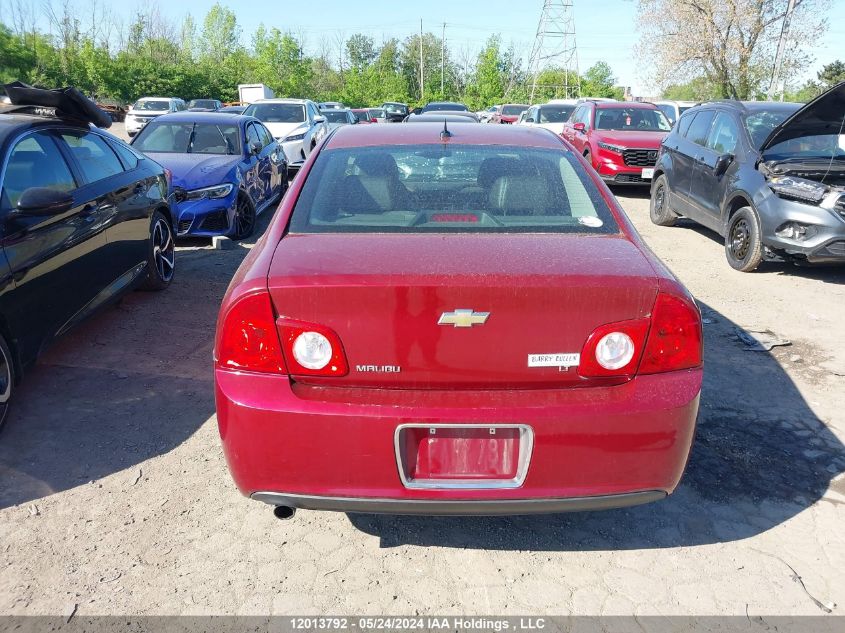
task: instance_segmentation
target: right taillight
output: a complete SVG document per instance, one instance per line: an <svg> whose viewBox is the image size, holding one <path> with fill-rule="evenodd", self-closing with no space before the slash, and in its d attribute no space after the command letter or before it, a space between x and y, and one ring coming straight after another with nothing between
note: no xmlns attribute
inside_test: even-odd
<svg viewBox="0 0 845 633"><path fill-rule="evenodd" d="M652 374L698 367L703 363L703 338L700 312L690 300L666 293L659 293L654 304L648 336L638 372L640 374Z"/></svg>

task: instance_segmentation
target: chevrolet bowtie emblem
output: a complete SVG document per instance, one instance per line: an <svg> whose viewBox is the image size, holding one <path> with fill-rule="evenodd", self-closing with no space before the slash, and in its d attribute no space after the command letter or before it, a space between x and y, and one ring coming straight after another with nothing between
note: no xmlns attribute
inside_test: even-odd
<svg viewBox="0 0 845 633"><path fill-rule="evenodd" d="M453 312L444 312L440 317L438 321L438 325L453 325L454 327L469 328L475 325L481 325L485 323L491 313L487 312L476 312L471 309L457 309Z"/></svg>

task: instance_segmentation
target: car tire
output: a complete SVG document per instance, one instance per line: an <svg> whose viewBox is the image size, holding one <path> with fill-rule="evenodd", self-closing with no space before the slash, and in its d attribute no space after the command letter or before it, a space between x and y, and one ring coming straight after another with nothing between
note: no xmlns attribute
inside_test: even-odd
<svg viewBox="0 0 845 633"><path fill-rule="evenodd" d="M675 225L679 216L673 211L669 205L669 189L668 180L663 173L655 180L650 201L650 219L656 225L669 227Z"/></svg>
<svg viewBox="0 0 845 633"><path fill-rule="evenodd" d="M242 240L251 236L254 231L256 223L256 217L255 208L247 195L240 191L237 201L237 207L234 219L234 224L232 238L236 240Z"/></svg>
<svg viewBox="0 0 845 633"><path fill-rule="evenodd" d="M764 251L761 236L761 230L759 221L755 212L751 207L745 206L736 211L730 219L725 236L725 247L726 257L732 268L742 272L751 272L758 268L764 257Z"/></svg>
<svg viewBox="0 0 845 633"><path fill-rule="evenodd" d="M141 287L146 290L160 291L168 287L172 281L175 273L175 244L172 227L164 213L160 210L155 210L151 220L150 237L148 251L147 276Z"/></svg>
<svg viewBox="0 0 845 633"><path fill-rule="evenodd" d="M15 369L13 357L9 347L2 335L0 335L0 432L2 432L8 418L15 384Z"/></svg>

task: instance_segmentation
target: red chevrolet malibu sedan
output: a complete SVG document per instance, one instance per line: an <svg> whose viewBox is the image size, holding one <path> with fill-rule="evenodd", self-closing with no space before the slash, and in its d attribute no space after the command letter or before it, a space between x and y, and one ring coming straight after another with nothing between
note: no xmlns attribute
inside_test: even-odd
<svg viewBox="0 0 845 633"><path fill-rule="evenodd" d="M296 508L361 512L433 514L520 514L628 506L660 499L677 487L690 451L702 382L702 334L700 314L692 297L645 245L599 177L573 148L550 131L512 126L422 124L393 126L346 126L335 131L308 159L264 235L235 274L221 307L214 356L218 426L230 471L242 494L275 506L277 516L290 517Z"/></svg>

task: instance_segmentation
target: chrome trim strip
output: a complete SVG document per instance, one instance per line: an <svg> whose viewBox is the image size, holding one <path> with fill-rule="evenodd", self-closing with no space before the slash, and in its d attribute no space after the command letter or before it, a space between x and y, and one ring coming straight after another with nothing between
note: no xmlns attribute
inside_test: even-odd
<svg viewBox="0 0 845 633"><path fill-rule="evenodd" d="M664 490L649 490L635 492L589 497L489 500L431 500L346 497L337 497L269 492L254 492L250 498L275 506L286 506L300 509L311 510L404 515L448 516L475 516L520 515L602 510L635 506L660 500L668 496Z"/></svg>
<svg viewBox="0 0 845 633"><path fill-rule="evenodd" d="M485 490L512 489L521 487L525 481L533 449L534 432L530 426L522 424L431 424L412 423L399 425L394 432L394 448L399 476L404 487L410 489L443 490ZM410 428L437 429L465 429L469 428L498 429L518 429L520 444L516 475L510 479L484 479L416 480L407 477L403 465L399 441L402 431Z"/></svg>

